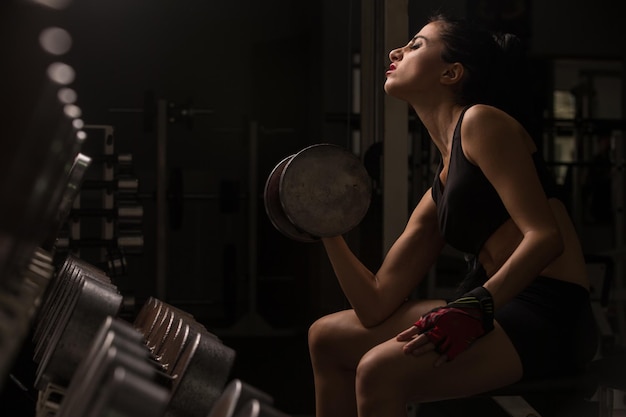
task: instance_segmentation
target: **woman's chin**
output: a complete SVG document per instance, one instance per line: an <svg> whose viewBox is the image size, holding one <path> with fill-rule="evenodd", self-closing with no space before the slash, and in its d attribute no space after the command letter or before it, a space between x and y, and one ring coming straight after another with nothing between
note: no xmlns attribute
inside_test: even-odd
<svg viewBox="0 0 626 417"><path fill-rule="evenodd" d="M384 90L386 94L392 97L402 100L404 100L401 93L402 92L402 88L398 88L396 85L395 87L393 82L386 81L384 85Z"/></svg>

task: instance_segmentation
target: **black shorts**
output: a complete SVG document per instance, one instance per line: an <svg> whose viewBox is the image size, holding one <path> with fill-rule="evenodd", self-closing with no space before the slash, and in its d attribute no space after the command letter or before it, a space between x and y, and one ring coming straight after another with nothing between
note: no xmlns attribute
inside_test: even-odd
<svg viewBox="0 0 626 417"><path fill-rule="evenodd" d="M497 310L495 318L509 337L516 349L523 364L523 380L542 377L572 374L582 370L595 356L598 344L598 332L592 310L588 291L579 285L547 277L539 276L526 288L512 300ZM485 271L478 262L474 262L465 278L457 290L458 296L484 283L487 279Z"/></svg>
<svg viewBox="0 0 626 417"><path fill-rule="evenodd" d="M592 310L588 291L580 285L540 276L512 300L496 312L495 318L507 334L518 352L523 365L523 379L529 379L548 376L563 375L574 373L584 368L595 357L598 341L598 333Z"/></svg>

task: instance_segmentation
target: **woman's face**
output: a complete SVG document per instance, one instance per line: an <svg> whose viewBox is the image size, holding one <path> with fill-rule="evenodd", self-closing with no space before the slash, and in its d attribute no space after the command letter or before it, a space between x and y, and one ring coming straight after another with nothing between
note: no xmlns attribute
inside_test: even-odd
<svg viewBox="0 0 626 417"><path fill-rule="evenodd" d="M442 60L441 55L444 46L440 38L439 33L441 22L432 22L423 27L408 44L403 47L392 50L389 55L391 63L389 69L386 73L385 91L390 95L408 101L417 94L423 94L428 92L430 88L439 84L439 79L445 71L448 64Z"/></svg>

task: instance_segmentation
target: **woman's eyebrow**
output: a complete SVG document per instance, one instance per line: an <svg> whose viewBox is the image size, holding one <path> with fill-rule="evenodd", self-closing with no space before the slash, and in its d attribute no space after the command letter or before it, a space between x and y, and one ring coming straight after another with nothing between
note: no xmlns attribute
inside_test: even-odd
<svg viewBox="0 0 626 417"><path fill-rule="evenodd" d="M426 41L428 41L428 40L425 36L421 35L415 35L411 40L410 42L414 42L418 39L422 39Z"/></svg>

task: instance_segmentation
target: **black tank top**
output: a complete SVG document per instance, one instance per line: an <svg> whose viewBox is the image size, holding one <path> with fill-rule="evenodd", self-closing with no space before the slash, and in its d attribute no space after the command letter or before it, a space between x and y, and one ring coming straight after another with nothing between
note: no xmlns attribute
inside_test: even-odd
<svg viewBox="0 0 626 417"><path fill-rule="evenodd" d="M449 245L456 249L473 255L477 255L485 242L510 216L495 189L483 174L479 167L468 161L463 152L461 141L461 123L468 106L462 111L454 131L445 188L442 186L439 175L443 169L443 162L440 163L435 176L432 189L432 196L437 208L440 231ZM541 182L548 198L555 197L556 190L552 175L548 171L542 158L540 152L534 152L532 156Z"/></svg>

